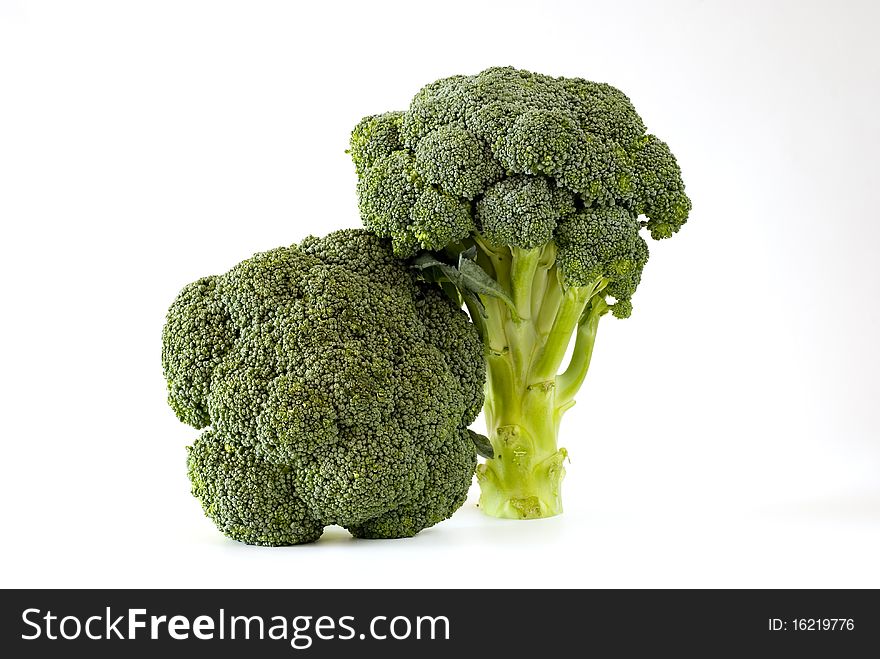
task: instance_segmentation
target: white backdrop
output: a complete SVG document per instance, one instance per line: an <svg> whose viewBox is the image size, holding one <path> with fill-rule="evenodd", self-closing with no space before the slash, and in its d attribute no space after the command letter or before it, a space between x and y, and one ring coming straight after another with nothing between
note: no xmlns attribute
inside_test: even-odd
<svg viewBox="0 0 880 659"><path fill-rule="evenodd" d="M561 2L195 2L32 2L0 0L0 220L2 224L2 478L0 586L281 586L880 587L880 424L878 418L880 287L876 198L880 144L880 48L874 34L880 11L874 2ZM359 223L346 139L362 115L404 107L421 85L443 76L507 64L548 74L579 76L612 83L628 93L650 129L672 145L695 206L690 221L673 241L651 244L652 254L629 321L603 320L591 374L562 431L570 455L563 517L532 522L506 522L482 517L471 500L454 518L407 541L354 541L333 528L316 545L275 549L243 546L220 537L189 493L184 447L198 435L167 408L159 356L164 312L183 284L263 250Z"/></svg>

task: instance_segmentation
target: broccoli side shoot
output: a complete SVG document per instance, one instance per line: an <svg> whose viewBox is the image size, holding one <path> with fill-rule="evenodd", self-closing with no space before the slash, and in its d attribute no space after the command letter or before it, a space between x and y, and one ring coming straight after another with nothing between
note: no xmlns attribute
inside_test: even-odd
<svg viewBox="0 0 880 659"><path fill-rule="evenodd" d="M454 300L465 303L482 333L488 367L485 413L494 455L478 468L482 509L490 515L512 518L547 517L562 512L560 490L567 451L557 446L558 427L587 373L600 318L610 311L617 318L627 318L649 254L645 234L656 240L672 237L686 222L691 206L675 158L665 143L649 133L627 97L610 85L578 79L555 78L510 68L492 68L472 76L455 76L430 83L415 95L408 110L365 117L352 132L350 153L357 171L359 208L366 228L390 240L397 255L411 260L426 280L437 282ZM562 363L571 340L575 351L567 364Z"/></svg>

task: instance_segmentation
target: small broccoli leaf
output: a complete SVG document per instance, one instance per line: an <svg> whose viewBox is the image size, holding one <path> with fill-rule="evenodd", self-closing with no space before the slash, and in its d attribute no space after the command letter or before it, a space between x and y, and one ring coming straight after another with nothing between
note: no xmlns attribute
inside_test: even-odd
<svg viewBox="0 0 880 659"><path fill-rule="evenodd" d="M473 305L479 312L480 316L485 319L489 318L488 317L488 313L486 311L485 306L479 296L466 291L461 293L462 297L467 301Z"/></svg>
<svg viewBox="0 0 880 659"><path fill-rule="evenodd" d="M423 252L412 258L410 262L412 266L420 270L447 265L441 261L439 261L431 252Z"/></svg>
<svg viewBox="0 0 880 659"><path fill-rule="evenodd" d="M472 246L465 250L460 253L459 257L460 261L463 258L467 259L471 261L476 261L476 245L472 245Z"/></svg>
<svg viewBox="0 0 880 659"><path fill-rule="evenodd" d="M438 268L432 267L419 271L418 276L421 280L431 283L437 283L439 284L448 283L448 280Z"/></svg>
<svg viewBox="0 0 880 659"><path fill-rule="evenodd" d="M484 435L480 434L468 429L468 433L476 448L477 453L481 456L490 459L494 458L494 450L488 438Z"/></svg>
<svg viewBox="0 0 880 659"><path fill-rule="evenodd" d="M450 281L439 281L439 285L448 298L452 300L459 308L463 302L463 297L460 291Z"/></svg>
<svg viewBox="0 0 880 659"><path fill-rule="evenodd" d="M475 262L465 257L463 252L459 259L459 266L458 270L459 280L455 283L461 288L478 295L486 295L497 298L504 302L510 309L515 318L518 316L513 302L502 286L487 273Z"/></svg>
<svg viewBox="0 0 880 659"><path fill-rule="evenodd" d="M512 300L500 284L495 280L475 261L477 248L473 246L459 254L458 267L453 266L438 259L431 252L424 252L413 258L410 262L412 266L422 272L422 277L427 281L438 283L445 289L442 282L447 281L456 287L464 298L476 300L482 316L486 317L484 306L478 296L483 295L497 298L504 302L510 309L516 319L517 313Z"/></svg>
<svg viewBox="0 0 880 659"><path fill-rule="evenodd" d="M424 252L413 258L411 262L412 266L422 271L422 275L427 281L436 282L448 281L460 288L459 283L460 276L458 270L453 266L439 260L428 252Z"/></svg>

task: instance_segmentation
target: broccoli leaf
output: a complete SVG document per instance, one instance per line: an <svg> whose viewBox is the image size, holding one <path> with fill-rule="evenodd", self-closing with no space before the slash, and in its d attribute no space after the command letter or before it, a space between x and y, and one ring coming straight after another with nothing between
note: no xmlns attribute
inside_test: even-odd
<svg viewBox="0 0 880 659"><path fill-rule="evenodd" d="M459 254L458 267L452 265L439 260L431 252L424 252L411 259L412 266L422 271L424 279L442 284L444 279L452 283L467 299L476 301L484 316L483 305L478 296L483 295L497 298L504 302L516 318L516 311L513 301L501 285L490 276L476 261L476 247L473 246Z"/></svg>
<svg viewBox="0 0 880 659"><path fill-rule="evenodd" d="M467 431L476 448L477 453L481 456L490 459L494 458L494 450L488 438L484 435L480 434L468 429Z"/></svg>

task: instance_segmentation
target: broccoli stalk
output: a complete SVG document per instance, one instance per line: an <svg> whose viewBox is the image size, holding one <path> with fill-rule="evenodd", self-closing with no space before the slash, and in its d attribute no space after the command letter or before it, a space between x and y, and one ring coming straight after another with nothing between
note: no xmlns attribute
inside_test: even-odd
<svg viewBox="0 0 880 659"><path fill-rule="evenodd" d="M560 491L567 451L556 443L562 417L571 406L588 370L600 318L607 313L626 319L649 252L642 232L657 240L672 237L685 223L691 206L675 159L666 144L648 133L626 95L609 85L578 79L555 78L509 68L492 68L474 76L453 76L427 85L414 98L408 110L365 117L353 131L350 151L358 176L358 202L365 227L391 240L396 256L410 261L426 280L437 283L453 300L466 305L483 338L488 374L484 412L490 436L485 461L477 469L483 511L497 517L523 519L553 516L562 512ZM567 364L564 358L573 339L573 352Z"/></svg>
<svg viewBox="0 0 880 659"><path fill-rule="evenodd" d="M478 261L500 286L510 292L508 300L492 295L481 295L477 304L472 296L463 297L471 315L476 318L486 346L487 380L484 413L494 456L478 467L477 476L481 489L480 508L494 517L522 519L554 516L562 512L561 487L567 450L556 443L563 414L574 405L574 397L586 377L591 358L599 320L610 308L601 294L609 280L600 277L592 285L563 287L556 261L555 243L532 249L491 245L477 236ZM573 353L563 372L563 362L573 334L576 338Z"/></svg>

